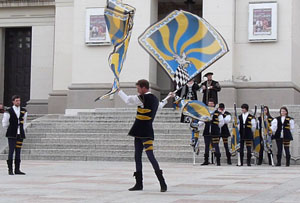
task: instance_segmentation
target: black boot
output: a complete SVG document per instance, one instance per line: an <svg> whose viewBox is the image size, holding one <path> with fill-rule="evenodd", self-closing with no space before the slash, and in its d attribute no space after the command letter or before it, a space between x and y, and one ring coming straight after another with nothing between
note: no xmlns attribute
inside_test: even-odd
<svg viewBox="0 0 300 203"><path fill-rule="evenodd" d="M286 166L289 167L290 165L290 160L291 156L290 155L286 155Z"/></svg>
<svg viewBox="0 0 300 203"><path fill-rule="evenodd" d="M240 163L241 165L239 166L243 166L243 164L244 154L240 154Z"/></svg>
<svg viewBox="0 0 300 203"><path fill-rule="evenodd" d="M251 154L247 154L247 166L251 166Z"/></svg>
<svg viewBox="0 0 300 203"><path fill-rule="evenodd" d="M277 162L276 166L281 166L281 155L277 155Z"/></svg>
<svg viewBox="0 0 300 203"><path fill-rule="evenodd" d="M230 165L232 164L231 159L231 153L229 152L226 153L227 159L227 164Z"/></svg>
<svg viewBox="0 0 300 203"><path fill-rule="evenodd" d="M167 187L166 183L164 179L162 170L156 170L155 173L159 181L161 188L160 192L161 190L161 192L165 192L167 191Z"/></svg>
<svg viewBox="0 0 300 203"><path fill-rule="evenodd" d="M8 172L9 175L14 175L13 170L13 160L7 160Z"/></svg>
<svg viewBox="0 0 300 203"><path fill-rule="evenodd" d="M20 171L20 166L21 160L15 160L15 174L18 175L26 175L26 174Z"/></svg>
<svg viewBox="0 0 300 203"><path fill-rule="evenodd" d="M263 156L260 154L259 156L257 165L262 165L263 160Z"/></svg>
<svg viewBox="0 0 300 203"><path fill-rule="evenodd" d="M204 154L204 162L200 165L209 165L209 160L208 162L209 156L208 154Z"/></svg>
<svg viewBox="0 0 300 203"><path fill-rule="evenodd" d="M216 154L216 158L217 166L221 166L220 157L221 159L221 154L219 153L218 155L216 152L215 156Z"/></svg>
<svg viewBox="0 0 300 203"><path fill-rule="evenodd" d="M135 176L136 182L136 183L133 188L127 189L130 191L143 190L143 180L142 173L141 171L139 172L134 172L133 176Z"/></svg>

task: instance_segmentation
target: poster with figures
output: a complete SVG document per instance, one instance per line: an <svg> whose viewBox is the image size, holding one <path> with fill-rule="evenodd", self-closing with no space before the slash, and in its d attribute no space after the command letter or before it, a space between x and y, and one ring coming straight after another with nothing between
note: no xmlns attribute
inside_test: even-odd
<svg viewBox="0 0 300 203"><path fill-rule="evenodd" d="M249 4L249 12L248 33L248 38L250 42L257 42L276 41L277 39L277 3L275 2L266 3L258 2L252 2L250 3Z"/></svg>

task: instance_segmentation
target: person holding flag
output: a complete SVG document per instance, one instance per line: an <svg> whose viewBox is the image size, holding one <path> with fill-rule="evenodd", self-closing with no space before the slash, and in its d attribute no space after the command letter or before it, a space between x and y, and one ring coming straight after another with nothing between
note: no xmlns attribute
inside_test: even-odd
<svg viewBox="0 0 300 203"><path fill-rule="evenodd" d="M210 144L212 144L212 146L215 150L215 154L217 162L217 166L221 165L220 161L221 155L219 147L220 131L221 127L224 125L224 121L223 116L216 108L215 110L215 103L213 99L211 97L208 102L208 107L210 108L211 112L211 117L212 117L211 121L203 122L204 121L199 121L199 125L201 126L205 124L204 130L203 133L205 145L204 162L200 165L208 165L209 163L208 158L209 160L209 156Z"/></svg>
<svg viewBox="0 0 300 203"><path fill-rule="evenodd" d="M239 121L240 143L240 156L241 166L243 166L244 150L244 146L246 142L247 156L247 166L251 166L251 158L252 154L251 151L254 137L253 134L256 128L256 122L254 116L252 115L248 112L249 108L248 104L242 104L241 109L242 109L242 113L239 117Z"/></svg>
<svg viewBox="0 0 300 203"><path fill-rule="evenodd" d="M264 141L264 144L261 144L258 161L257 165L262 165L263 159L263 152L264 150L267 152L268 160L268 164L271 165L272 165L273 161L272 146L271 136L272 132L271 127L271 123L273 119L273 118L270 114L268 106L262 106L262 114L258 119L258 124L260 136L260 139ZM263 122L261 121L264 120Z"/></svg>
<svg viewBox="0 0 300 203"><path fill-rule="evenodd" d="M164 105L166 105L167 101L159 102L156 96L149 91L149 82L143 79L136 82L136 86L138 95L133 95L127 96L122 90L118 89L118 94L123 101L128 105L137 106L137 112L135 122L127 135L134 137L135 157L136 171L134 174L136 180L136 184L128 190L130 191L143 190L142 159L142 153L144 149L151 164L160 183L161 189L160 191L163 192L167 191L167 186L165 180L163 176L163 172L160 168L158 163L154 155L153 150L154 133L152 124L154 120L157 110L163 108Z"/></svg>
<svg viewBox="0 0 300 203"><path fill-rule="evenodd" d="M271 128L274 135L273 137L276 141L276 143L278 151L277 156L277 162L276 166L281 166L282 149L282 145L284 145L284 149L286 154L286 167L290 166L290 160L291 156L289 148L290 146L290 141L293 140L292 132L294 128L294 120L293 118L288 116L288 109L285 107L281 107L280 110L280 116L275 118L272 122L271 124Z"/></svg>
<svg viewBox="0 0 300 203"><path fill-rule="evenodd" d="M231 115L227 110L226 112L224 103L220 103L218 109L218 110L222 115L224 119L224 124L221 129L221 133L220 137L222 138L224 146L226 153L227 160L227 164L229 165L233 164L231 162L231 154L229 150L228 143L228 139L231 135L230 130L229 132L228 124L231 120Z"/></svg>

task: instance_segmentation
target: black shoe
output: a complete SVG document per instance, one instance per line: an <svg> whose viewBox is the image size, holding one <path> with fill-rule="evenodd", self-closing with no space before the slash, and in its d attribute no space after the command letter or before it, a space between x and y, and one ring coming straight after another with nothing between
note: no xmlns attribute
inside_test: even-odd
<svg viewBox="0 0 300 203"><path fill-rule="evenodd" d="M161 190L161 192L165 192L167 191L167 187L166 183L164 179L162 170L156 170L155 173L159 181L161 188L160 192Z"/></svg>
<svg viewBox="0 0 300 203"><path fill-rule="evenodd" d="M142 172L134 172L133 176L135 176L136 182L136 183L133 187L128 189L130 191L144 190L143 189L143 183Z"/></svg>

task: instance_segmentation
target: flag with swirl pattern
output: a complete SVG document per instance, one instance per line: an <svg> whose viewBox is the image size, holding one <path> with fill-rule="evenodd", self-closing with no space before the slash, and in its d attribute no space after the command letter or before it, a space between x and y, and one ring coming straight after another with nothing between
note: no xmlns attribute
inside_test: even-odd
<svg viewBox="0 0 300 203"><path fill-rule="evenodd" d="M226 42L218 32L206 21L202 18L186 11L179 10L175 10L163 19L148 28L139 38L139 43L150 55L156 59L176 84L176 89L179 89L198 74L203 71L229 51Z"/></svg>
<svg viewBox="0 0 300 203"><path fill-rule="evenodd" d="M211 111L203 102L196 100L182 100L184 101L181 109L183 115L190 117L199 121L201 121L206 122L211 120Z"/></svg>
<svg viewBox="0 0 300 203"><path fill-rule="evenodd" d="M113 94L118 90L119 86L119 77L123 67L123 64L125 60L128 47L131 35L133 24L133 19L135 11L135 8L125 4L123 4L121 0L107 0L107 6L104 12L105 19L108 29L112 44L114 45L114 50L109 56L109 65L113 73L115 78L113 83L112 88L109 92L102 96L95 99L95 101L103 99L108 97Z"/></svg>

